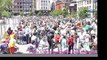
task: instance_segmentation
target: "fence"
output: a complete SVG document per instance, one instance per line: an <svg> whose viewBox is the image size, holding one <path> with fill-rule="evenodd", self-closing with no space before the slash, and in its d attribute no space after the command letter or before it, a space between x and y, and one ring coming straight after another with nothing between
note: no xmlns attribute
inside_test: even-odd
<svg viewBox="0 0 107 60"><path fill-rule="evenodd" d="M5 23L6 24L0 24L0 40L5 31L7 31L8 28L11 27L13 31L14 30L16 29L18 25L20 20L21 20L21 17L17 16L15 17L10 18L6 18L4 19Z"/></svg>

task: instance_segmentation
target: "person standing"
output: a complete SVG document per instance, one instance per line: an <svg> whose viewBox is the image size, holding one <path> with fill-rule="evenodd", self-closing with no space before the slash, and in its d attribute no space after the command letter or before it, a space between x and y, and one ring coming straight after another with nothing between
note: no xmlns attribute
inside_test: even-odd
<svg viewBox="0 0 107 60"><path fill-rule="evenodd" d="M10 53L10 54L14 54L15 50L15 46L16 40L14 38L14 34L10 35L10 40L8 46Z"/></svg>
<svg viewBox="0 0 107 60"><path fill-rule="evenodd" d="M53 40L52 40L54 36L54 32L53 32L49 30L47 32L47 39L49 46L49 53L52 48L52 54L53 52Z"/></svg>
<svg viewBox="0 0 107 60"><path fill-rule="evenodd" d="M69 45L68 50L68 54L70 54L72 48L73 51L74 42L73 44L73 35L71 35L68 39L68 47Z"/></svg>
<svg viewBox="0 0 107 60"><path fill-rule="evenodd" d="M30 30L28 26L26 26L25 30L26 38L26 42L28 45L29 41L29 36Z"/></svg>
<svg viewBox="0 0 107 60"><path fill-rule="evenodd" d="M66 47L67 47L67 43L66 36L62 36L64 37L61 39L61 46L62 52L65 51Z"/></svg>

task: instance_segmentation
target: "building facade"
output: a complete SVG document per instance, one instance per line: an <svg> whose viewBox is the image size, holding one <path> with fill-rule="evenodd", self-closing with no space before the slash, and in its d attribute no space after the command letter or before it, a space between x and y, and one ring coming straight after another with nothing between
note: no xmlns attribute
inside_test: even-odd
<svg viewBox="0 0 107 60"><path fill-rule="evenodd" d="M55 10L55 3L54 1L51 5L51 11Z"/></svg>
<svg viewBox="0 0 107 60"><path fill-rule="evenodd" d="M87 7L89 11L88 13L89 13L92 18L94 15L94 10L97 9L97 0L77 0L77 11L79 11L81 7Z"/></svg>
<svg viewBox="0 0 107 60"><path fill-rule="evenodd" d="M13 3L12 12L14 13L18 13L23 12L24 13L28 13L32 12L32 10L33 0L14 0Z"/></svg>
<svg viewBox="0 0 107 60"><path fill-rule="evenodd" d="M68 11L69 13L69 7L70 3L74 0L62 0L62 1L64 5L64 9L65 7Z"/></svg>
<svg viewBox="0 0 107 60"><path fill-rule="evenodd" d="M64 5L62 1L56 1L55 8L55 10L59 10L60 8L61 12L64 8Z"/></svg>
<svg viewBox="0 0 107 60"><path fill-rule="evenodd" d="M43 11L47 11L51 10L51 4L50 0L36 0L36 9L37 11L42 10Z"/></svg>
<svg viewBox="0 0 107 60"><path fill-rule="evenodd" d="M36 0L32 0L33 4L32 2L32 12L35 13L36 9Z"/></svg>
<svg viewBox="0 0 107 60"><path fill-rule="evenodd" d="M69 13L76 12L77 12L77 6L76 1L72 1L69 6Z"/></svg>

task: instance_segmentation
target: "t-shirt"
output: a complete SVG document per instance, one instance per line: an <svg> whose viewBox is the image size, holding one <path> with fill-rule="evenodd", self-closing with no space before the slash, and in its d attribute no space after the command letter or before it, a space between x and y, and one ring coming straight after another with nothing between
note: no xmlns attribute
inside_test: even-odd
<svg viewBox="0 0 107 60"><path fill-rule="evenodd" d="M3 43L1 46L3 48L5 48L9 45L7 43Z"/></svg>
<svg viewBox="0 0 107 60"><path fill-rule="evenodd" d="M12 47L14 47L16 42L16 40L14 39L10 39L9 45L7 46Z"/></svg>
<svg viewBox="0 0 107 60"><path fill-rule="evenodd" d="M61 31L61 35L66 35L66 30L64 29L62 30Z"/></svg>
<svg viewBox="0 0 107 60"><path fill-rule="evenodd" d="M91 30L91 34L94 35L95 34L94 30Z"/></svg>
<svg viewBox="0 0 107 60"><path fill-rule="evenodd" d="M71 34L74 35L75 33L75 31L73 30L71 30Z"/></svg>
<svg viewBox="0 0 107 60"><path fill-rule="evenodd" d="M72 46L73 44L73 37L69 37L68 40L68 45Z"/></svg>
<svg viewBox="0 0 107 60"><path fill-rule="evenodd" d="M60 35L56 35L55 38L55 42L58 43L61 36Z"/></svg>
<svg viewBox="0 0 107 60"><path fill-rule="evenodd" d="M84 30L89 30L90 26L88 25L87 24L84 28L86 29Z"/></svg>
<svg viewBox="0 0 107 60"><path fill-rule="evenodd" d="M37 37L33 35L31 38L32 41L36 40Z"/></svg>
<svg viewBox="0 0 107 60"><path fill-rule="evenodd" d="M66 47L66 39L63 38L61 44L63 49L64 48Z"/></svg>

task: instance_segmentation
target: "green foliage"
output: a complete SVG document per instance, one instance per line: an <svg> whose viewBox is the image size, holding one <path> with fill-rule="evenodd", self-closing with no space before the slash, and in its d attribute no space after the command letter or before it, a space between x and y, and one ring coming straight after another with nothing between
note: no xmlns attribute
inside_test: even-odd
<svg viewBox="0 0 107 60"><path fill-rule="evenodd" d="M68 12L65 8L62 12L59 8L58 10L54 10L49 13L53 16L57 16L61 15L66 16L68 15Z"/></svg>
<svg viewBox="0 0 107 60"><path fill-rule="evenodd" d="M68 13L67 9L63 9L62 14L63 16L67 16L68 14Z"/></svg>
<svg viewBox="0 0 107 60"><path fill-rule="evenodd" d="M77 16L77 12L72 12L71 15L72 17L76 17Z"/></svg>
<svg viewBox="0 0 107 60"><path fill-rule="evenodd" d="M28 14L31 16L34 14L31 12Z"/></svg>
<svg viewBox="0 0 107 60"><path fill-rule="evenodd" d="M4 11L0 14L4 17L7 17L11 15L11 13L7 11Z"/></svg>
<svg viewBox="0 0 107 60"><path fill-rule="evenodd" d="M54 10L49 13L53 16L58 16L62 14L62 12L59 8L58 10Z"/></svg>
<svg viewBox="0 0 107 60"><path fill-rule="evenodd" d="M38 16L42 15L42 12L40 10L37 14Z"/></svg>
<svg viewBox="0 0 107 60"><path fill-rule="evenodd" d="M10 7L11 9L12 4L12 0L0 0L0 16L8 16L12 14L9 12Z"/></svg>
<svg viewBox="0 0 107 60"><path fill-rule="evenodd" d="M25 14L22 12L18 13L22 16Z"/></svg>
<svg viewBox="0 0 107 60"><path fill-rule="evenodd" d="M83 18L87 15L88 9L89 8L83 7L79 9L81 10L77 13L79 13L79 17L82 18Z"/></svg>

